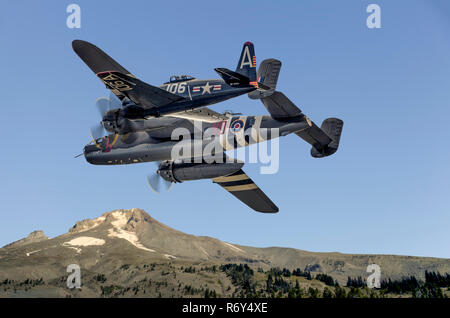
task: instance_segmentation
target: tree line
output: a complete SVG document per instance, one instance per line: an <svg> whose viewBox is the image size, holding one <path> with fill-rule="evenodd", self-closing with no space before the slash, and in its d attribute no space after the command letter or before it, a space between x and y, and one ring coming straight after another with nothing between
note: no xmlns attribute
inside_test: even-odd
<svg viewBox="0 0 450 318"><path fill-rule="evenodd" d="M425 282L413 276L404 277L396 280L389 279L381 281L381 289L369 289L364 278L360 276L355 278L349 277L345 286L340 286L338 282L332 276L321 273L314 275L309 271L298 268L291 271L288 269L272 268L266 271L258 268L258 273L264 273L266 277L264 284L257 284L254 275L254 271L246 264L228 264L220 266L219 269L227 274L231 279L232 284L237 287L238 291L232 296L237 297L280 297L301 298L305 297L314 298L362 298L366 297L377 298L388 297L392 294L418 298L447 298L445 290L450 291L450 273L443 274L436 272L425 271ZM303 277L310 281L314 280L322 282L327 286L322 290L311 287L305 288L301 288L298 280L292 281L296 277Z"/></svg>

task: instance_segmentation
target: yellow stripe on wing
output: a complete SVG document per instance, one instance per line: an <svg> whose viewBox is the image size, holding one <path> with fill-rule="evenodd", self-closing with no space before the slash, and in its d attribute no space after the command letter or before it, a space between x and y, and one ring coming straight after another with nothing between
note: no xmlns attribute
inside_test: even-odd
<svg viewBox="0 0 450 318"><path fill-rule="evenodd" d="M220 177L212 179L214 183L215 182L218 183L223 182L227 182L245 180L250 178L244 173L245 174L238 175L234 175L222 177Z"/></svg>
<svg viewBox="0 0 450 318"><path fill-rule="evenodd" d="M232 192L237 191L242 191L256 189L259 187L255 184L253 183L251 184L242 185L230 186L224 186L223 188L227 190Z"/></svg>

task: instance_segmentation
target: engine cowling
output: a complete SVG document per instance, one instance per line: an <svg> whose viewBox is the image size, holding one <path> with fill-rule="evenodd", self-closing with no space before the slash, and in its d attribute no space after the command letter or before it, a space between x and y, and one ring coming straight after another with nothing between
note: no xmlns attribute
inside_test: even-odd
<svg viewBox="0 0 450 318"><path fill-rule="evenodd" d="M208 179L229 175L241 169L244 164L243 162L205 163L207 162L198 163L188 163L169 161L164 161L159 165L158 174L167 181L174 182L180 182L193 180Z"/></svg>
<svg viewBox="0 0 450 318"><path fill-rule="evenodd" d="M158 125L155 122L146 120L143 117L142 109L139 106L131 105L121 109L116 109L110 110L106 112L102 119L102 124L106 131L113 133L117 133L123 135L132 132L136 132L143 131L147 129L151 129ZM164 123L159 124L164 126Z"/></svg>
<svg viewBox="0 0 450 318"><path fill-rule="evenodd" d="M118 132L119 128L118 119L120 111L120 109L114 109L106 112L102 119L102 124L106 131L113 133L114 133Z"/></svg>

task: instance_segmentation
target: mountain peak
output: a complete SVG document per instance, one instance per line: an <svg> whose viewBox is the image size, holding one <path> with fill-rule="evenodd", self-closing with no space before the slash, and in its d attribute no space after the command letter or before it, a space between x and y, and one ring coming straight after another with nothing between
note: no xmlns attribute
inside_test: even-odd
<svg viewBox="0 0 450 318"><path fill-rule="evenodd" d="M42 230L37 230L32 232L28 235L28 236L19 240L6 245L3 247L15 247L22 246L27 244L39 242L45 240L49 239L48 238L44 233Z"/></svg>
<svg viewBox="0 0 450 318"><path fill-rule="evenodd" d="M99 217L94 219L87 219L77 222L73 227L69 229L69 233L73 234L86 231L105 223L112 224L116 227L129 231L135 231L142 227L146 223L155 223L159 224L159 222L152 218L148 213L141 209L135 208L130 209L120 209L111 211L105 213Z"/></svg>
<svg viewBox="0 0 450 318"><path fill-rule="evenodd" d="M156 222L148 213L140 209L135 208L128 210L122 210L113 212L111 215L116 218L116 224L120 222L123 224L122 229L128 231L135 232L141 230L143 226L147 223L151 223Z"/></svg>

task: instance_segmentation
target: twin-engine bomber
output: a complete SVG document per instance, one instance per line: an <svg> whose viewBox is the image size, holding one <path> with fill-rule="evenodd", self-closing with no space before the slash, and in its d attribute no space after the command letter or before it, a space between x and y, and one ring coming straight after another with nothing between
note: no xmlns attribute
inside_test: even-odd
<svg viewBox="0 0 450 318"><path fill-rule="evenodd" d="M96 103L103 120L91 130L92 141L84 147L84 156L89 163L99 165L116 165L149 162L159 162L156 173L146 178L153 191L158 192L162 183L169 188L173 184L191 180L210 179L256 211L274 214L280 210L242 170L244 163L226 156L227 151L294 133L312 146L311 155L316 158L330 156L337 151L344 122L336 118L325 119L320 128L282 93L275 89L282 63L275 59L265 59L257 69L253 43L245 42L235 72L225 68L214 69L223 79L201 80L185 75L171 77L169 81L157 87L146 83L138 79L95 45L77 39L71 44L76 53L112 92L111 97L98 99ZM271 115L259 116L244 116L227 112L218 114L207 106L247 93L251 99L260 100ZM181 136L176 129L184 132Z"/></svg>

